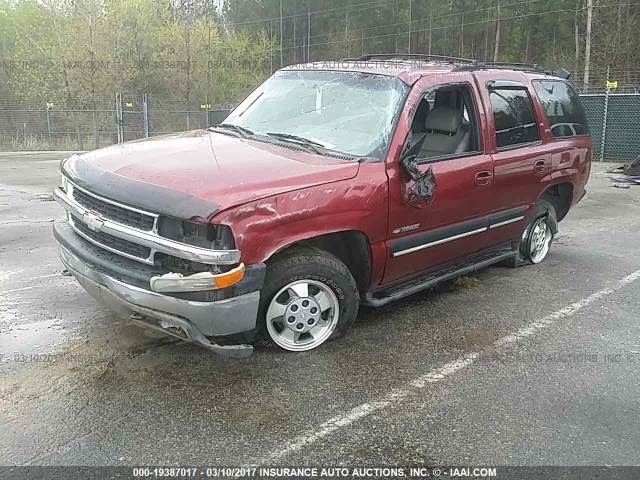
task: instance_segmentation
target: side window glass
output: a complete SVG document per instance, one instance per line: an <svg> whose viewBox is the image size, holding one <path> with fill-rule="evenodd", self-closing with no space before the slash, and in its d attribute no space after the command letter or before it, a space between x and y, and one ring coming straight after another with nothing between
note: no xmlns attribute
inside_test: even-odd
<svg viewBox="0 0 640 480"><path fill-rule="evenodd" d="M589 133L586 117L582 106L577 95L573 89L568 83L559 81L534 81L533 85L549 122L550 128L552 133L556 138L586 135Z"/></svg>
<svg viewBox="0 0 640 480"><path fill-rule="evenodd" d="M438 88L434 87L426 93L421 101L417 106L411 125L411 129L405 144L405 151L417 141L424 141L416 157L421 161L429 161L445 157L462 156L481 151L481 145L476 110L471 90L467 84L461 85L449 85Z"/></svg>
<svg viewBox="0 0 640 480"><path fill-rule="evenodd" d="M525 89L497 89L490 89L490 99L494 116L497 142L498 148L506 148L537 141L540 139L537 125L531 101Z"/></svg>

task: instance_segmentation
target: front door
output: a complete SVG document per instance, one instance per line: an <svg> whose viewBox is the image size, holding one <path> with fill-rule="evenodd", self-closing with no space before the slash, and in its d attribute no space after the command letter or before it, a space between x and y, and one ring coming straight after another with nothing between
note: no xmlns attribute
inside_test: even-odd
<svg viewBox="0 0 640 480"><path fill-rule="evenodd" d="M490 155L485 152L486 132L478 126L484 124L484 114L475 87L467 82L468 74L460 76L460 81L439 85L427 77L420 80L412 89L394 139L394 145L402 143L410 131L409 140L414 143L424 136L424 143L415 165L420 174L428 172L429 192L421 197L412 190L412 183L399 161L399 150L387 162L389 181L389 217L387 243L389 256L382 284L389 284L485 249L488 215L491 209L493 190L493 163Z"/></svg>

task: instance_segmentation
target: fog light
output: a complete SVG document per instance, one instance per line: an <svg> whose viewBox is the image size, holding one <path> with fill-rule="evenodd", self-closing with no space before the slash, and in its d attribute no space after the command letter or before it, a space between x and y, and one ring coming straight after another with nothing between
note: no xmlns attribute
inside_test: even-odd
<svg viewBox="0 0 640 480"><path fill-rule="evenodd" d="M161 293L166 292L188 292L213 290L228 287L238 282L243 278L245 270L244 264L242 262L239 266L227 272L219 274L214 274L210 272L202 272L186 276L179 273L169 273L159 276L155 276L151 278L150 283L151 289L155 292Z"/></svg>

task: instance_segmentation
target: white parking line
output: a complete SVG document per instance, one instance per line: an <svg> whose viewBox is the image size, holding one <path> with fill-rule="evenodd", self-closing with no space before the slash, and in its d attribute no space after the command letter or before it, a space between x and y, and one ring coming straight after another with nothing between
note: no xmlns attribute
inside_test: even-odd
<svg viewBox="0 0 640 480"><path fill-rule="evenodd" d="M42 289L43 288L47 288L43 285L30 285L32 286L28 286L20 288L10 290L0 291L0 296L5 295L6 295L38 288ZM54 276L60 276L62 281L63 280L73 280L73 278L71 277L64 277L58 274ZM45 277L38 277L41 278L49 278L49 276Z"/></svg>
<svg viewBox="0 0 640 480"><path fill-rule="evenodd" d="M48 219L39 219L19 220L15 220L0 222L0 226L16 225L23 224L30 224L28 225L34 224L47 223L51 223L54 221L50 218L46 218Z"/></svg>
<svg viewBox="0 0 640 480"><path fill-rule="evenodd" d="M429 384L439 382L473 364L480 356L482 352L472 352L412 380L403 388L394 390L379 400L365 403L354 408L345 414L334 417L298 436L287 443L285 447L260 460L257 465L272 464L286 456L331 434L336 431L376 412L398 403ZM550 314L509 335L501 338L493 343L493 348L500 348L517 342L533 335L542 329L547 328L559 320L572 315L598 300L613 293L640 278L640 269L616 282L614 286L603 289L568 306Z"/></svg>
<svg viewBox="0 0 640 480"><path fill-rule="evenodd" d="M70 278L64 276L60 273L52 273L54 274L49 274L41 276L33 277L30 279L31 281L36 280L45 279L49 278L60 277L61 279L68 278Z"/></svg>
<svg viewBox="0 0 640 480"><path fill-rule="evenodd" d="M66 278L60 273L53 273L45 275L37 276L30 276L17 280L20 281L25 281L32 282L38 280L56 277ZM24 270L15 270L17 271L0 272L0 283L1 283L9 279L13 275L24 272Z"/></svg>
<svg viewBox="0 0 640 480"><path fill-rule="evenodd" d="M9 290L0 291L0 296L28 290L43 287L40 285L31 285L33 286L29 286L21 288Z"/></svg>
<svg viewBox="0 0 640 480"><path fill-rule="evenodd" d="M24 271L9 271L7 272L0 272L0 296L2 296L38 288L44 288L44 285L33 285L12 289L3 289L10 285L13 286L17 284L28 282L32 284L37 281L52 278L59 278L63 280L71 279L73 277L66 277L59 273L50 274L38 276L30 276L19 279L13 279L9 281L10 277L16 274L24 273Z"/></svg>
<svg viewBox="0 0 640 480"><path fill-rule="evenodd" d="M0 283L4 282L5 281L11 276L16 273L18 273L18 271L7 271L5 272L0 272Z"/></svg>

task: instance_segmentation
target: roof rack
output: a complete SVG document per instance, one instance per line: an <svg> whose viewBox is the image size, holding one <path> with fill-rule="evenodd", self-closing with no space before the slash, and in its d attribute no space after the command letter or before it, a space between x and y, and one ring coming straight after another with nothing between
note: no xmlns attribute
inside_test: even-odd
<svg viewBox="0 0 640 480"><path fill-rule="evenodd" d="M465 71L479 69L501 69L516 70L526 72L531 72L554 76L566 80L568 80L571 75L569 71L563 68L560 68L556 70L550 70L538 64L517 63L507 62L479 62L474 65L462 65L454 68L454 71Z"/></svg>
<svg viewBox="0 0 640 480"><path fill-rule="evenodd" d="M445 61L453 63L478 64L478 60L442 55L421 54L413 53L409 54L407 53L388 53L384 54L365 54L355 57L342 59L342 61L366 61L380 59L420 60L424 60Z"/></svg>
<svg viewBox="0 0 640 480"><path fill-rule="evenodd" d="M443 61L458 64L453 70L456 71L465 71L481 69L494 69L515 70L527 72L533 72L555 76L566 80L570 77L570 72L563 68L553 71L547 69L541 65L537 64L510 62L484 62L472 59L443 55L437 55L413 53L388 53L384 54L364 54L357 57L346 58L341 61L364 61L388 59L409 60Z"/></svg>
<svg viewBox="0 0 640 480"><path fill-rule="evenodd" d="M538 64L534 64L510 62L477 62L473 65L464 65L456 67L454 70L458 71L476 69L504 69L544 73L550 73L550 71Z"/></svg>

